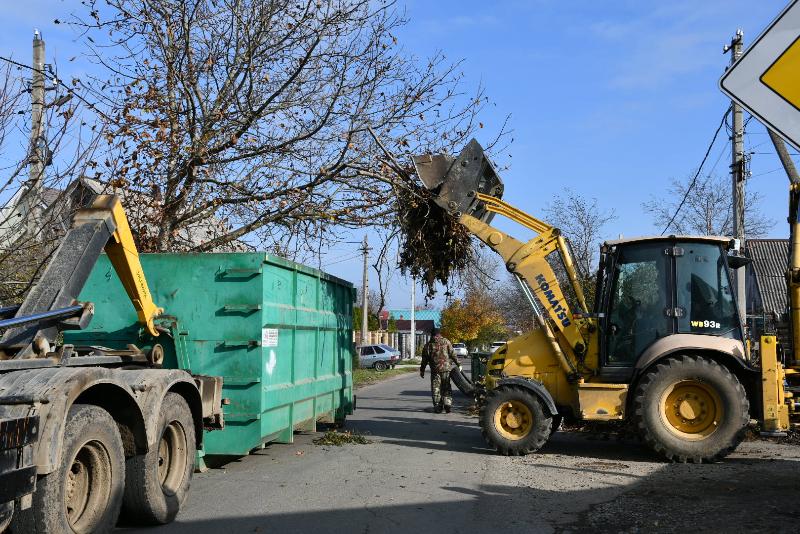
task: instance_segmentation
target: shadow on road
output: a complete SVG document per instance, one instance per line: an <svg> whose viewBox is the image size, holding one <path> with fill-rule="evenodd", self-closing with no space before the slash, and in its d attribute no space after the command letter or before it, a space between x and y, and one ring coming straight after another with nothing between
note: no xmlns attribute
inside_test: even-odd
<svg viewBox="0 0 800 534"><path fill-rule="evenodd" d="M173 532L183 532L195 534L225 532L276 532L291 533L368 532L372 533L427 532L441 529L433 526L444 517L448 521L444 532L481 533L496 531L511 532L535 532L552 531L585 533L602 531L625 532L795 532L800 513L796 507L800 494L800 462L787 460L729 460L722 464L706 465L666 464L650 476L642 476L628 484L621 495L618 487L596 488L581 490L555 491L522 486L483 485L476 489L454 486L440 488L453 493L453 501L401 505L392 505L381 502L379 488L375 498L363 503L354 502L352 508L294 513L280 513L267 510L261 515L230 517L178 522L163 528ZM575 520L571 511L582 511ZM141 532L160 532L158 528Z"/></svg>

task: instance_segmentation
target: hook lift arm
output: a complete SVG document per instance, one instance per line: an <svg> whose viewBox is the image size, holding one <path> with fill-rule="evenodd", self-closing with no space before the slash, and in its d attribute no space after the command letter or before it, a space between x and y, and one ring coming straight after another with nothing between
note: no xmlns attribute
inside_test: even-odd
<svg viewBox="0 0 800 534"><path fill-rule="evenodd" d="M92 303L79 304L77 299L100 254L106 251L137 313L138 320L151 336L159 335L153 320L163 312L153 301L126 216L118 197L111 195L97 195L89 206L79 209L74 215L71 227L52 256L39 281L30 291L11 319L0 321L0 329L6 329L0 341L0 359L26 359L43 357L57 341L59 332L65 329L86 327L94 312Z"/></svg>

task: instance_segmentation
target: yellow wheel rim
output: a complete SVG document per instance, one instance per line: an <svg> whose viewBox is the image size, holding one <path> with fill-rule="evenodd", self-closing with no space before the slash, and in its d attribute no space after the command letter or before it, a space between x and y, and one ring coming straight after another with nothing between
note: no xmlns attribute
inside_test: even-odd
<svg viewBox="0 0 800 534"><path fill-rule="evenodd" d="M701 440L715 432L722 422L724 414L720 397L716 390L710 385L694 380L686 380L674 384L667 389L662 396L661 404L661 414L667 428L674 434L684 439L693 440Z"/></svg>
<svg viewBox="0 0 800 534"><path fill-rule="evenodd" d="M529 434L533 426L533 416L530 408L522 402L515 400L503 402L496 410L494 414L494 420L495 426L498 431L505 439L514 440L520 440Z"/></svg>

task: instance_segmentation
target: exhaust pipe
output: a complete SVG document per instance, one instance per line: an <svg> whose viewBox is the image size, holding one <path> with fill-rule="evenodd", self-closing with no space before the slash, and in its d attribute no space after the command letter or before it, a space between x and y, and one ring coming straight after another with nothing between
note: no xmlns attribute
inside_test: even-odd
<svg viewBox="0 0 800 534"><path fill-rule="evenodd" d="M503 184L492 163L477 140L472 139L457 157L429 154L412 157L417 174L425 187L433 193L435 202L453 216L459 217L463 214L468 214L488 224L495 214L487 211L484 203L477 198L478 193L501 199L503 192Z"/></svg>

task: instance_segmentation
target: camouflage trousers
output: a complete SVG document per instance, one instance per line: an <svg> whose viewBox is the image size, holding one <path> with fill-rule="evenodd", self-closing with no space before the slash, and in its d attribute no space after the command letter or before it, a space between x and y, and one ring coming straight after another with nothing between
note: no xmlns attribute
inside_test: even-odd
<svg viewBox="0 0 800 534"><path fill-rule="evenodd" d="M446 407L452 406L452 392L449 372L444 372L440 373L434 372L431 375L431 391L434 408L440 410Z"/></svg>

